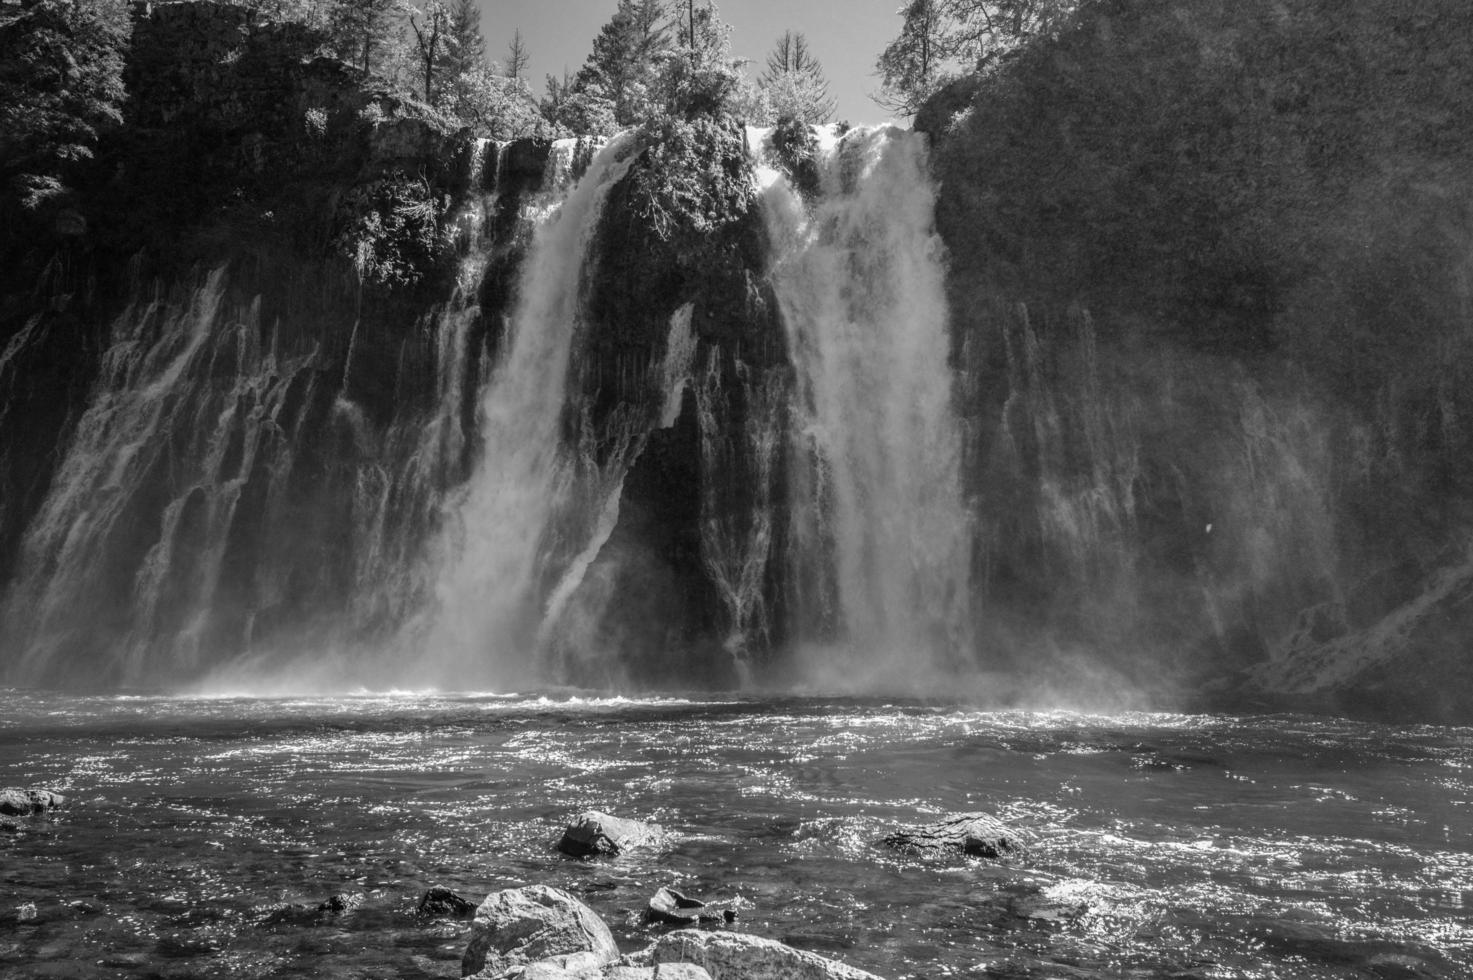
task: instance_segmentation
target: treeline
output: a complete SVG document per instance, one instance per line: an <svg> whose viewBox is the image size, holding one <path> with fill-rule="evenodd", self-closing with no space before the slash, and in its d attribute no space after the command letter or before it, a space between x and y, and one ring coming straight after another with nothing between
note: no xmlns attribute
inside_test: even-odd
<svg viewBox="0 0 1473 980"><path fill-rule="evenodd" d="M489 41L475 0L241 0L267 22L300 24L318 38L320 53L354 65L369 81L438 113L450 126L471 128L478 135L499 139L611 134L622 129L695 114L724 113L759 126L785 119L818 124L829 121L835 109L823 71L802 34L784 33L754 78L748 60L732 54L729 29L712 0L620 0L578 71L545 78L540 94L527 73L531 55L519 29L499 25L500 39ZM67 172L90 156L101 132L122 122L127 96L122 78L132 29L128 5L116 0L0 0L0 174L9 202L31 209L64 195Z"/></svg>

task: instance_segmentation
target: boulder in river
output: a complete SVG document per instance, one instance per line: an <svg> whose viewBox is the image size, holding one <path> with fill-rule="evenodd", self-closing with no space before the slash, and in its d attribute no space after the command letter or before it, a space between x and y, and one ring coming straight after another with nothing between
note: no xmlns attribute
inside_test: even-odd
<svg viewBox="0 0 1473 980"><path fill-rule="evenodd" d="M0 814L18 816L37 815L58 807L65 803L65 797L49 789L39 788L22 789L17 787L10 787L0 790Z"/></svg>
<svg viewBox="0 0 1473 980"><path fill-rule="evenodd" d="M973 856L1000 859L1021 853L1024 849L1024 840L1021 834L985 813L954 815L932 823L899 829L882 838L881 843L896 849L917 852L952 850Z"/></svg>
<svg viewBox="0 0 1473 980"><path fill-rule="evenodd" d="M737 903L721 903L711 904L687 896L668 887L661 887L650 900L643 917L645 922L681 926L730 924L737 919Z"/></svg>
<svg viewBox="0 0 1473 980"><path fill-rule="evenodd" d="M345 892L334 894L314 906L302 902L277 905L264 910L260 923L263 927L288 926L307 926L318 925L331 920L338 916L356 911L365 903L365 897L362 893Z"/></svg>
<svg viewBox="0 0 1473 980"><path fill-rule="evenodd" d="M814 953L795 949L777 941L738 933L680 930L661 937L648 952L657 969L667 964L693 964L699 966L717 980L880 980L876 976Z"/></svg>
<svg viewBox="0 0 1473 980"><path fill-rule="evenodd" d="M476 910L470 941L462 960L462 976L476 975L491 978L518 975L511 972L521 967L523 976L532 965L555 967L575 975L595 973L619 958L619 950L607 925L594 912L565 891L538 885L499 891L488 896Z"/></svg>
<svg viewBox="0 0 1473 980"><path fill-rule="evenodd" d="M474 916L476 909L475 903L459 895L447 888L436 886L427 890L422 897L416 911L419 915L432 917L469 918Z"/></svg>
<svg viewBox="0 0 1473 980"><path fill-rule="evenodd" d="M578 857L603 855L614 856L634 847L646 845L657 839L662 830L658 825L616 817L597 811L586 811L577 816L566 828L556 847L564 853Z"/></svg>

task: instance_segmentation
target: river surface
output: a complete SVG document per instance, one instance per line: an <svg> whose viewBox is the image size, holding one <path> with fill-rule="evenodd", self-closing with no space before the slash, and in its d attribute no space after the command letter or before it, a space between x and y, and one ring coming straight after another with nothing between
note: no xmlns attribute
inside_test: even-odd
<svg viewBox="0 0 1473 980"><path fill-rule="evenodd" d="M843 960L888 978L1453 978L1473 976L1473 729L1384 726L1320 718L989 712L915 701L805 699L704 701L402 695L320 699L78 698L0 691L0 785L51 785L70 796L65 809L0 833L0 977L458 977L467 924L415 917L421 892L441 884L477 901L495 889L539 882L570 889L602 914L626 951L643 947L653 934L635 915L660 884L703 898L744 898L739 928ZM896 855L873 844L892 827L955 811L991 812L1028 833L1030 854L1007 867L980 859ZM568 860L551 848L567 816L585 807L656 821L668 829L662 845L609 861ZM362 894L364 904L344 914L283 914L295 902L311 908L336 893Z"/></svg>

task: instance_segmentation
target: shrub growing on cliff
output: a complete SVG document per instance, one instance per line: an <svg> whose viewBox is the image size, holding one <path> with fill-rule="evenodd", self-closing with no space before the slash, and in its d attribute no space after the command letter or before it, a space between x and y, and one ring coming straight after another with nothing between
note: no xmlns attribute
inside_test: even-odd
<svg viewBox="0 0 1473 980"><path fill-rule="evenodd" d="M733 120L705 116L689 121L672 117L649 125L641 136L648 147L643 162L631 172L630 205L662 242L669 243L675 257L688 262L708 249L715 235L745 216L753 201L753 187L740 133Z"/></svg>

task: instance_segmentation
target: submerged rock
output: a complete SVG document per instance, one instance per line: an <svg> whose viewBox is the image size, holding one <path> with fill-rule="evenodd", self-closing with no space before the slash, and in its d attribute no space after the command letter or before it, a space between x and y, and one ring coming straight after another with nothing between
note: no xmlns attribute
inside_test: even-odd
<svg viewBox="0 0 1473 980"><path fill-rule="evenodd" d="M499 891L488 896L476 910L470 942L462 959L462 976L476 975L487 978L540 976L550 980L558 975L545 969L552 966L575 976L596 973L619 958L619 950L607 925L590 909L565 891L540 885ZM525 973L536 964L542 974ZM520 967L522 974L511 972Z"/></svg>
<svg viewBox="0 0 1473 980"><path fill-rule="evenodd" d="M650 950L651 958L657 969L668 964L695 964L718 980L879 980L877 976L810 952L798 950L776 941L737 933L682 930L663 936Z"/></svg>
<svg viewBox="0 0 1473 980"><path fill-rule="evenodd" d="M364 904L365 898L362 893L336 893L315 906L304 903L290 903L267 908L259 923L265 927L284 925L307 926L316 925L341 915L355 911Z"/></svg>
<svg viewBox="0 0 1473 980"><path fill-rule="evenodd" d="M734 922L737 918L736 903L710 904L687 896L668 887L661 887L650 900L643 917L646 923L657 923L681 926L701 925L722 925Z"/></svg>
<svg viewBox="0 0 1473 980"><path fill-rule="evenodd" d="M417 908L417 914L424 916L462 918L472 918L476 911L476 904L445 887L436 886L427 890L422 897Z"/></svg>
<svg viewBox="0 0 1473 980"><path fill-rule="evenodd" d="M659 836L661 829L658 825L611 816L598 811L586 811L578 816L568 825L557 845L559 851L577 857L603 855L614 856L632 848L649 844Z"/></svg>
<svg viewBox="0 0 1473 980"><path fill-rule="evenodd" d="M38 788L22 789L15 786L0 790L0 814L18 816L37 815L65 804L65 797L49 789Z"/></svg>
<svg viewBox="0 0 1473 980"><path fill-rule="evenodd" d="M881 843L895 849L918 852L954 850L968 855L999 859L1022 853L1025 842L1020 834L989 815L975 813L955 815L933 823L906 828L901 828L882 838Z"/></svg>

